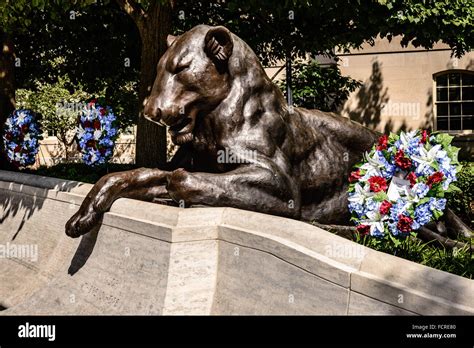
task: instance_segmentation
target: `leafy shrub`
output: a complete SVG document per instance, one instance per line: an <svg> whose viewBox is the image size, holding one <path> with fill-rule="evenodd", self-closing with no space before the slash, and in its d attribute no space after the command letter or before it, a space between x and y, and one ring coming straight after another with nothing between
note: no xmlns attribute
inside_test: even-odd
<svg viewBox="0 0 474 348"><path fill-rule="evenodd" d="M356 242L370 248L396 256L434 268L468 278L473 279L474 275L474 261L472 252L468 249L470 247L447 249L434 246L434 242L425 243L416 238L416 233L412 232L409 238L392 240L389 235L384 238L373 238L369 236L361 236L356 233Z"/></svg>
<svg viewBox="0 0 474 348"><path fill-rule="evenodd" d="M41 115L41 122L43 129L51 135L56 135L64 150L66 155L66 161L68 159L74 137L78 114L78 105L84 102L92 96L87 93L78 86L74 88L72 94L70 91L70 82L67 76L58 77L57 83L42 83L38 81L35 82L36 90L18 89L16 93L17 104L19 108L30 109Z"/></svg>
<svg viewBox="0 0 474 348"><path fill-rule="evenodd" d="M465 223L471 227L474 227L474 162L461 162L462 168L457 175L458 180L455 184L461 190L447 193L446 196L448 200L446 205L453 210Z"/></svg>
<svg viewBox="0 0 474 348"><path fill-rule="evenodd" d="M297 63L293 66L292 87L293 101L295 106L334 112L346 101L350 93L362 85L360 81L355 80L347 76L342 76L337 66L326 67L322 67L315 62L309 64ZM285 80L278 84L281 90L285 91L286 87Z"/></svg>

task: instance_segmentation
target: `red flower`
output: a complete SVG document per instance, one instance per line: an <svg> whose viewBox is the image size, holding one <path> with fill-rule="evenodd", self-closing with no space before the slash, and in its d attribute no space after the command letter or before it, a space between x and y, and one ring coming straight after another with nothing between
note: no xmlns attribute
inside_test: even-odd
<svg viewBox="0 0 474 348"><path fill-rule="evenodd" d="M384 200L381 204L379 211L380 213L384 215L387 214L390 210L392 206L392 203L386 200Z"/></svg>
<svg viewBox="0 0 474 348"><path fill-rule="evenodd" d="M18 144L14 149L14 152L20 152L21 148Z"/></svg>
<svg viewBox="0 0 474 348"><path fill-rule="evenodd" d="M362 235L365 235L369 234L370 230L370 225L365 225L361 224L356 227L357 232Z"/></svg>
<svg viewBox="0 0 474 348"><path fill-rule="evenodd" d="M106 112L105 108L100 108L100 112L99 110L100 114L100 115L104 116L106 113Z"/></svg>
<svg viewBox="0 0 474 348"><path fill-rule="evenodd" d="M429 134L428 133L426 130L423 130L421 136L422 134L422 137L420 141L420 142L424 144L425 143L426 143L427 138Z"/></svg>
<svg viewBox="0 0 474 348"><path fill-rule="evenodd" d="M95 150L96 146L96 141L94 140L89 140L88 142L87 140L86 146L89 147L94 148Z"/></svg>
<svg viewBox="0 0 474 348"><path fill-rule="evenodd" d="M101 124L99 120L94 120L93 125L94 129L98 130L99 129L101 128Z"/></svg>
<svg viewBox="0 0 474 348"><path fill-rule="evenodd" d="M6 132L5 138L10 141L11 139L12 141L13 135L11 132L8 132L7 134Z"/></svg>
<svg viewBox="0 0 474 348"><path fill-rule="evenodd" d="M397 224L397 229L402 232L404 233L408 233L412 231L411 227L413 222L413 220L411 217L403 215L399 215L399 220Z"/></svg>
<svg viewBox="0 0 474 348"><path fill-rule="evenodd" d="M87 119L84 123L84 128L90 128L92 125L93 124L89 121Z"/></svg>
<svg viewBox="0 0 474 348"><path fill-rule="evenodd" d="M431 188L432 185L438 183L442 181L444 174L441 172L435 172L435 173L428 177L426 184Z"/></svg>
<svg viewBox="0 0 474 348"><path fill-rule="evenodd" d="M378 176L374 176L370 178L369 177L368 181L370 185L370 190L374 192L384 191L387 190L387 184L386 180L382 177Z"/></svg>
<svg viewBox="0 0 474 348"><path fill-rule="evenodd" d="M26 125L22 125L21 128L22 132L24 133L28 131L29 127L29 125L25 124Z"/></svg>
<svg viewBox="0 0 474 348"><path fill-rule="evenodd" d="M383 150L387 149L388 143L388 136L384 134L384 135L381 136L378 141L377 150Z"/></svg>
<svg viewBox="0 0 474 348"><path fill-rule="evenodd" d="M406 177L406 179L410 181L411 187L413 187L416 183L417 176L416 175L414 172L410 172Z"/></svg>
<svg viewBox="0 0 474 348"><path fill-rule="evenodd" d="M400 149L396 154L395 157L395 161L396 165L405 170L410 168L412 164L410 159L406 157L405 156L404 151Z"/></svg>
<svg viewBox="0 0 474 348"><path fill-rule="evenodd" d="M97 101L96 99L92 99L89 103L89 107L94 107Z"/></svg>
<svg viewBox="0 0 474 348"><path fill-rule="evenodd" d="M358 171L354 171L350 173L349 178L349 182L351 182L351 183L359 180L361 176L360 171L360 169L356 170Z"/></svg>

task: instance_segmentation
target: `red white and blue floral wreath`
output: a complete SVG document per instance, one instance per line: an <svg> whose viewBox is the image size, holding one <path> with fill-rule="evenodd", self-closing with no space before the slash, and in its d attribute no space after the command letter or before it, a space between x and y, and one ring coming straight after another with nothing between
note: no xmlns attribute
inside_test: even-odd
<svg viewBox="0 0 474 348"><path fill-rule="evenodd" d="M94 99L87 104L78 119L78 126L76 132L79 148L81 149L83 161L90 166L103 165L112 157L114 148L118 133L116 117L113 112L111 107L101 105Z"/></svg>
<svg viewBox="0 0 474 348"><path fill-rule="evenodd" d="M374 145L370 152L365 154L362 162L357 164L355 170L349 175L349 210L360 234L382 237L390 233L394 236L406 236L432 220L436 220L442 215L446 205L445 192L456 189L452 183L456 180L456 173L461 169L457 157L459 149L450 145L452 137L442 133L434 133L429 135L427 131L416 130L408 133L402 132L398 135L393 133L381 136L378 143Z"/></svg>
<svg viewBox="0 0 474 348"><path fill-rule="evenodd" d="M39 147L39 142L42 138L41 131L37 121L36 114L30 110L24 109L19 109L14 111L7 119L4 126L3 138L5 150L8 159L15 167L25 167L34 164Z"/></svg>

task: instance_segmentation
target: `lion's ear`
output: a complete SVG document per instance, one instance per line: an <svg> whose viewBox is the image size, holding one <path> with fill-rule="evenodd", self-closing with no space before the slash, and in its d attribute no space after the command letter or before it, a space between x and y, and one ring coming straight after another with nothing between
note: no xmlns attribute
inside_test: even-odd
<svg viewBox="0 0 474 348"><path fill-rule="evenodd" d="M166 44L167 42L167 44L168 49L179 36L169 35L167 35Z"/></svg>
<svg viewBox="0 0 474 348"><path fill-rule="evenodd" d="M209 30L205 37L205 50L208 55L212 58L218 61L227 61L230 57L232 53L233 47L233 43L230 31L224 27L219 26Z"/></svg>

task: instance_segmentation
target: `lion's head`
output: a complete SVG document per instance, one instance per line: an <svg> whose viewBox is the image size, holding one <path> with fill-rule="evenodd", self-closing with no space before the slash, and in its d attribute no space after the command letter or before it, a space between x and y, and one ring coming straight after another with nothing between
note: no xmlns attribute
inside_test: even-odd
<svg viewBox="0 0 474 348"><path fill-rule="evenodd" d="M162 123L168 126L171 137L174 143L179 145L193 140L193 131L198 115L213 109L228 95L231 87L231 81L228 69L228 62L233 52L234 45L232 35L225 27L212 27L200 25L178 37L168 36L168 49L159 61L157 68L157 74L151 94L145 106L145 117L154 122Z"/></svg>

